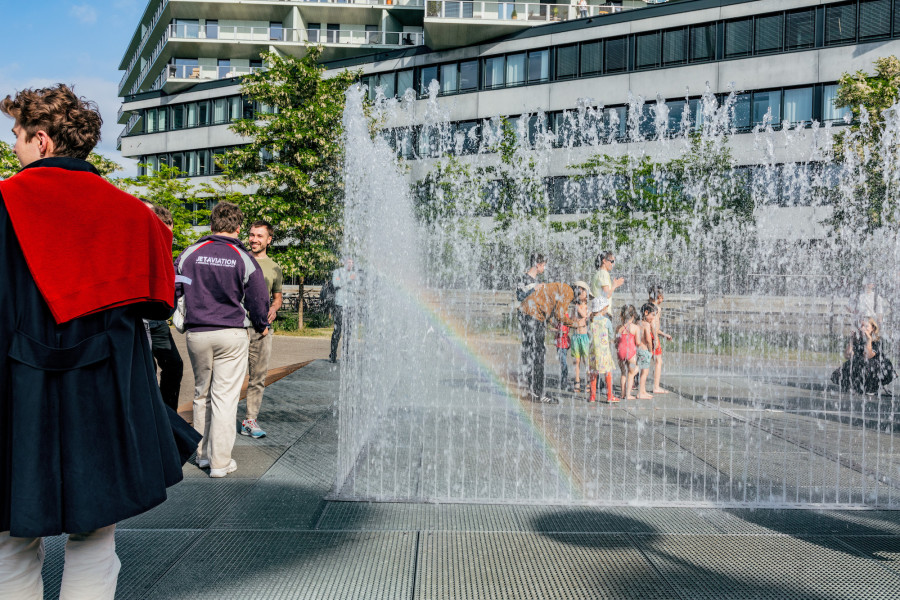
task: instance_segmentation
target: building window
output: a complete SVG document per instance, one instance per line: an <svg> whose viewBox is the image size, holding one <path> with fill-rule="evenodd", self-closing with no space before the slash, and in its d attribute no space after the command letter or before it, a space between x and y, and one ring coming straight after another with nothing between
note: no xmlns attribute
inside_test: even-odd
<svg viewBox="0 0 900 600"><path fill-rule="evenodd" d="M214 104L213 109L213 124L222 124L228 122L228 104L226 98L218 98L213 101Z"/></svg>
<svg viewBox="0 0 900 600"><path fill-rule="evenodd" d="M735 129L740 130L747 130L752 127L751 110L751 93L736 94L733 109L733 119L732 124Z"/></svg>
<svg viewBox="0 0 900 600"><path fill-rule="evenodd" d="M420 94L427 97L429 94L429 88L432 81L437 81L438 77L438 67L434 66L427 67L424 67L421 71Z"/></svg>
<svg viewBox="0 0 900 600"><path fill-rule="evenodd" d="M806 9L787 13L785 25L785 49L792 50L810 48L814 47L815 25L815 9Z"/></svg>
<svg viewBox="0 0 900 600"><path fill-rule="evenodd" d="M856 37L857 17L857 6L855 2L838 5L827 5L825 8L825 44L830 45L841 44L855 41Z"/></svg>
<svg viewBox="0 0 900 600"><path fill-rule="evenodd" d="M660 61L660 32L650 32L652 33L639 34L635 36L635 68L638 69L659 67Z"/></svg>
<svg viewBox="0 0 900 600"><path fill-rule="evenodd" d="M549 50L544 50L532 51L528 53L528 82L531 83L549 81Z"/></svg>
<svg viewBox="0 0 900 600"><path fill-rule="evenodd" d="M476 90L478 85L478 61L476 60L471 61L461 62L459 65L459 91L467 91Z"/></svg>
<svg viewBox="0 0 900 600"><path fill-rule="evenodd" d="M218 76L216 77L220 79L230 77L232 72L230 59L218 59L217 64Z"/></svg>
<svg viewBox="0 0 900 600"><path fill-rule="evenodd" d="M280 22L270 22L269 31L270 40L275 41L284 41L284 35L283 24Z"/></svg>
<svg viewBox="0 0 900 600"><path fill-rule="evenodd" d="M627 56L628 52L627 43L627 37L623 37L617 38L610 38L605 41L605 55L606 67L605 72L610 73L623 72L627 70Z"/></svg>
<svg viewBox="0 0 900 600"><path fill-rule="evenodd" d="M603 41L597 41L595 42L587 42L581 45L581 75L584 76L599 74L602 72L603 64Z"/></svg>
<svg viewBox="0 0 900 600"><path fill-rule="evenodd" d="M456 62L451 64L443 65L440 68L440 74L441 94L453 94L457 92L458 81L457 80L457 66Z"/></svg>
<svg viewBox="0 0 900 600"><path fill-rule="evenodd" d="M503 57L493 57L485 59L483 76L485 89L492 89L504 86L504 76L505 62Z"/></svg>
<svg viewBox="0 0 900 600"><path fill-rule="evenodd" d="M171 115L171 126L172 130L177 130L185 128L186 124L185 117L185 104L179 104L170 107Z"/></svg>
<svg viewBox="0 0 900 600"><path fill-rule="evenodd" d="M219 29L217 20L205 20L205 37L208 39L218 39L218 35Z"/></svg>
<svg viewBox="0 0 900 600"><path fill-rule="evenodd" d="M556 51L556 77L558 80L574 78L578 76L578 44L558 47Z"/></svg>
<svg viewBox="0 0 900 600"><path fill-rule="evenodd" d="M812 121L813 87L806 87L804 88L789 89L784 91L784 99L783 122L794 124L801 123L807 123Z"/></svg>
<svg viewBox="0 0 900 600"><path fill-rule="evenodd" d="M848 107L837 108L835 105L838 89L837 84L823 86L823 97L822 118L824 122L843 121L846 115L851 113Z"/></svg>
<svg viewBox="0 0 900 600"><path fill-rule="evenodd" d="M407 90L414 87L414 70L410 69L408 70L397 72L397 93L401 96L405 94Z"/></svg>
<svg viewBox="0 0 900 600"><path fill-rule="evenodd" d="M315 43L319 42L321 25L320 23L309 23L307 26L307 35L308 41Z"/></svg>
<svg viewBox="0 0 900 600"><path fill-rule="evenodd" d="M199 36L200 31L199 20L193 19L174 19L175 29L175 38L197 39Z"/></svg>
<svg viewBox="0 0 900 600"><path fill-rule="evenodd" d="M340 24L327 24L326 27L327 28L326 35L326 43L338 43L340 35Z"/></svg>
<svg viewBox="0 0 900 600"><path fill-rule="evenodd" d="M685 63L687 59L687 28L675 29L663 32L663 63L665 66Z"/></svg>
<svg viewBox="0 0 900 600"><path fill-rule="evenodd" d="M506 62L506 86L512 86L521 85L525 83L525 53L509 55L508 54Z"/></svg>
<svg viewBox="0 0 900 600"><path fill-rule="evenodd" d="M781 119L781 91L769 91L767 92L754 92L752 102L752 113L753 125L761 125L764 121L767 114L771 111L771 119L770 124L774 126L780 123Z"/></svg>
<svg viewBox="0 0 900 600"><path fill-rule="evenodd" d="M859 40L870 40L890 37L891 0L860 0L859 9Z"/></svg>
<svg viewBox="0 0 900 600"><path fill-rule="evenodd" d="M757 16L755 26L755 53L760 54L780 52L783 46L783 14L780 13L776 14L758 17Z"/></svg>
<svg viewBox="0 0 900 600"><path fill-rule="evenodd" d="M396 92L395 85L394 72L388 72L377 75L377 86L382 88L383 92L385 98L393 98Z"/></svg>
<svg viewBox="0 0 900 600"><path fill-rule="evenodd" d="M725 26L725 57L730 58L746 56L750 55L752 51L752 18L748 18L727 22Z"/></svg>
<svg viewBox="0 0 900 600"><path fill-rule="evenodd" d="M716 29L715 23L706 25L692 26L690 29L690 62L696 62L709 61L715 59Z"/></svg>

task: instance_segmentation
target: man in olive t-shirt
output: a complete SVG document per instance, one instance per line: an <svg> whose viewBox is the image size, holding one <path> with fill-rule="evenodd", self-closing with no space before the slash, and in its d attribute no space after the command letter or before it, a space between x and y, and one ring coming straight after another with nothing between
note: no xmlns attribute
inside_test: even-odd
<svg viewBox="0 0 900 600"><path fill-rule="evenodd" d="M272 346L273 335L262 336L249 326L248 333L250 338L249 357L249 380L246 401L247 411L240 430L242 435L258 438L264 437L266 433L258 426L257 419L264 393L265 383ZM271 224L266 221L256 221L251 226L249 234L249 247L263 274L271 300L268 318L270 324L274 321L283 299L282 286L282 268L267 256L267 250L274 237L274 230Z"/></svg>

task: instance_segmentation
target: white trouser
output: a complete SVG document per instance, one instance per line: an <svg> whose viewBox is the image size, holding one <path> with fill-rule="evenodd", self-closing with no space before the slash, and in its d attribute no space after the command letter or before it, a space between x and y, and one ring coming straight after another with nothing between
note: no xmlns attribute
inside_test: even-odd
<svg viewBox="0 0 900 600"><path fill-rule="evenodd" d="M65 549L65 561L59 600L113 600L121 564L115 552L114 524L88 533L69 535ZM43 538L25 538L11 537L8 532L0 532L0 600L43 600L43 585L41 574L44 557Z"/></svg>
<svg viewBox="0 0 900 600"><path fill-rule="evenodd" d="M193 404L193 428L204 436L199 445L196 458L209 460L211 469L223 469L229 465L236 435L236 418L241 389L248 365L249 338L245 328L230 328L205 332L189 331L186 336L187 347L195 379L195 390Z"/></svg>

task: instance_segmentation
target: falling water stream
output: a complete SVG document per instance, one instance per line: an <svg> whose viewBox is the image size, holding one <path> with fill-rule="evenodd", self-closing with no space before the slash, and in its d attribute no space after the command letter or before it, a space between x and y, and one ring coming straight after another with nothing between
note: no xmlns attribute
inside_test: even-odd
<svg viewBox="0 0 900 600"><path fill-rule="evenodd" d="M866 167L852 150L853 134L843 135L845 161L834 161L836 133L850 130L842 124L772 127L767 121L740 136L730 129L736 102L707 93L676 114L665 103L633 96L627 111L610 110L583 99L550 127L547 115L530 113L504 123L498 117L481 123L481 134L452 127L434 86L429 101L378 99L367 117L363 109L364 88L350 89L344 118L346 145L345 255L353 258L358 276L348 289L339 404L339 450L335 498L354 500L450 502L806 507L900 507L900 444L896 398L842 391L829 383L854 324L846 305L868 279L888 302L900 296L898 231L890 226L864 236L855 234L854 223L821 224L834 205L851 204ZM661 285L665 291L661 327L674 338L664 345L663 385L673 393L606 405L563 390L551 338L547 338L547 390L561 400L557 406L531 403L519 389L520 345L513 288L532 250L549 257L544 281L590 280L598 250L612 249L618 258L613 275L626 278L613 297L615 306L644 304L650 284ZM555 181L553 194L541 175L578 165L601 153L623 158L625 169L636 170L647 157L655 193L674 185L694 202L690 216L650 222L648 229L629 235L603 216L641 192L616 172L599 172ZM898 186L900 111L886 112L880 155L889 190ZM892 359L900 323L889 310L883 321L883 344ZM397 147L412 142L412 116L425 123L415 136L417 160L398 158ZM509 209L503 221L485 216L484 199ZM371 114L392 136L370 133ZM732 208L742 193L750 211ZM554 202L556 217L539 208Z"/></svg>

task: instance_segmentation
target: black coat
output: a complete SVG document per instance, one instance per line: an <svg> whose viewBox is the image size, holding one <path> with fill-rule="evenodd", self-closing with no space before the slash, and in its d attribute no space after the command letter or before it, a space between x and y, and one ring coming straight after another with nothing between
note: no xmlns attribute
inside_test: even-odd
<svg viewBox="0 0 900 600"><path fill-rule="evenodd" d="M92 531L146 511L166 500L166 488L182 480L183 463L195 448L200 436L162 403L153 360L141 318L166 318L164 305L146 303L111 309L57 325L31 276L3 202L0 197L0 351L3 358L0 368L0 531L9 530L12 536L31 537ZM93 170L86 162L61 158L51 166L80 170ZM91 269L89 257L84 257L84 269Z"/></svg>

